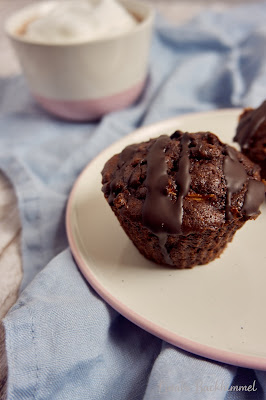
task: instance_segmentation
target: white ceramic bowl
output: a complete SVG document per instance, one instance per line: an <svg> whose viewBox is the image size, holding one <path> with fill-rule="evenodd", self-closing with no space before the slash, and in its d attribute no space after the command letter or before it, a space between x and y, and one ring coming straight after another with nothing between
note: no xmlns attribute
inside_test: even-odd
<svg viewBox="0 0 266 400"><path fill-rule="evenodd" d="M124 7L130 12L137 17L139 22L135 28L129 32L110 38L91 41L76 42L69 44L49 44L32 42L18 33L23 25L37 16L45 14L51 5L51 1L43 2L26 7L12 15L6 22L6 31L12 42L33 96L46 110L60 117L73 120L94 120L109 112L123 108L133 103L139 96L144 86L147 75L149 48L154 16L153 8L147 4L136 0L120 0Z"/></svg>

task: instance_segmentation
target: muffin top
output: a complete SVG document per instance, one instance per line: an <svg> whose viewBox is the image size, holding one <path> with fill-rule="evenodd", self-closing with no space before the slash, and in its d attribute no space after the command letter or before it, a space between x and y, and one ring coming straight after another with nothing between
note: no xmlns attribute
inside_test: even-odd
<svg viewBox="0 0 266 400"><path fill-rule="evenodd" d="M103 192L110 205L125 217L133 221L140 222L157 235L162 233L184 235L201 232L207 229L217 230L225 223L231 223L233 219L238 218L248 219L257 217L259 213L259 207L264 200L265 188L260 179L259 167L252 163L249 159L229 145L223 144L214 133L207 132L187 133L177 131L170 136L164 135L139 144L134 144L127 147L119 154L114 155L105 165L102 174Z"/></svg>

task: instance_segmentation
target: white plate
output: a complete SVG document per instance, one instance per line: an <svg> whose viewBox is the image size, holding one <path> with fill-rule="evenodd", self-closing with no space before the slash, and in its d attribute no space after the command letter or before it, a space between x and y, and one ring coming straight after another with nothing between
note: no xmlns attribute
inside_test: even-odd
<svg viewBox="0 0 266 400"><path fill-rule="evenodd" d="M155 335L183 349L215 360L246 367L266 370L266 319L265 315L266 297L265 283L266 279L265 226L266 212L264 204L261 216L255 221L248 221L236 235L220 258L204 266L199 266L189 270L175 270L157 265L147 260L139 253L123 231L101 192L101 171L106 161L113 155L119 152L127 145L147 140L165 133L171 133L176 129L186 130L191 132L209 130L219 135L222 140L228 143L232 141L240 110L233 109L186 115L139 129L111 146L94 159L83 171L72 190L67 209L67 233L72 252L83 274L94 288L110 305L136 324Z"/></svg>

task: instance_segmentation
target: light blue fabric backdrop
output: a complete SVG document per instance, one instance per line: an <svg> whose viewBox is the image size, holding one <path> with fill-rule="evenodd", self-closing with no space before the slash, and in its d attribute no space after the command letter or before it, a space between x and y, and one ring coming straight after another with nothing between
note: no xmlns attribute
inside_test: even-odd
<svg viewBox="0 0 266 400"><path fill-rule="evenodd" d="M266 373L230 366L198 357L178 349L145 332L128 321L104 303L85 281L76 266L68 249L64 225L64 216L67 197L76 177L89 161L104 148L137 127L183 113L229 107L258 106L266 96L266 2L255 5L246 5L224 13L204 12L191 22L181 27L172 27L158 18L153 37L150 61L150 73L146 88L138 102L129 108L106 116L100 123L68 123L54 119L38 108L32 100L22 76L0 80L0 167L12 181L16 189L23 229L22 242L24 276L20 298L4 320L9 371L8 399L134 400L209 399L266 399ZM253 392L230 392L226 390L231 385L254 385Z"/></svg>

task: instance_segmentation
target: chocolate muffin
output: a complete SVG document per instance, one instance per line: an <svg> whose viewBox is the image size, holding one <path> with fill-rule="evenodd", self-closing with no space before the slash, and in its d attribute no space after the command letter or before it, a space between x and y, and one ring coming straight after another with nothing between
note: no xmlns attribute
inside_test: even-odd
<svg viewBox="0 0 266 400"><path fill-rule="evenodd" d="M170 136L163 135L142 143L128 146L119 154L114 155L105 165L102 172L103 193L125 232L143 255L154 262L182 269L208 263L220 255L237 230L248 220L258 218L260 206L264 199L265 188L260 179L259 167L234 148L222 143L215 135L209 132L187 133L177 131Z"/></svg>
<svg viewBox="0 0 266 400"><path fill-rule="evenodd" d="M243 153L254 162L260 165L261 169L261 177L266 180L266 99L259 107L255 109L251 108L246 108L240 116L234 141L238 142L240 146Z"/></svg>

